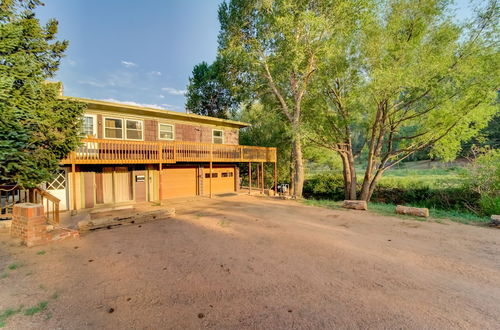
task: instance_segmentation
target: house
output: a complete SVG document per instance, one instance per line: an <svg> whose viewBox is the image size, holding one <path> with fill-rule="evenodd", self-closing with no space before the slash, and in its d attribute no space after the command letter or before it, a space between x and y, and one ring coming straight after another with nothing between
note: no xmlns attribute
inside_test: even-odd
<svg viewBox="0 0 500 330"><path fill-rule="evenodd" d="M83 118L83 132L85 137L80 148L61 161L62 170L54 181L46 184L46 190L60 200L59 210L78 210L122 203L157 201L175 197L206 196L238 191L240 182L238 163L247 163L251 174L253 163L257 163L258 182L263 189L265 163L274 163L274 178L276 178L276 149L252 146L243 146L239 144L239 130L249 125L236 121L117 103L79 98L73 98L88 105ZM275 181L271 186L276 187Z"/></svg>

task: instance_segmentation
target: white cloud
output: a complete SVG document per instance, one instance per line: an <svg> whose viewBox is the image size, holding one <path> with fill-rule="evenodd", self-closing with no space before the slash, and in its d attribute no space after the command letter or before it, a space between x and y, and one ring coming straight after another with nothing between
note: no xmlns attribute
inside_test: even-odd
<svg viewBox="0 0 500 330"><path fill-rule="evenodd" d="M128 68L134 67L138 65L137 64L133 62L121 60L121 64Z"/></svg>
<svg viewBox="0 0 500 330"><path fill-rule="evenodd" d="M185 95L186 91L187 90L181 90L169 87L165 87L161 89L169 94L174 95Z"/></svg>
<svg viewBox="0 0 500 330"><path fill-rule="evenodd" d="M162 73L159 71L151 71L150 74L154 76L162 76Z"/></svg>
<svg viewBox="0 0 500 330"><path fill-rule="evenodd" d="M107 99L105 99L102 101L117 103L135 106L153 108L158 109L165 110L164 105L151 104L134 102L135 101L122 101L111 98Z"/></svg>
<svg viewBox="0 0 500 330"><path fill-rule="evenodd" d="M76 66L77 62L76 64L76 61L68 58L67 61L68 64L73 67Z"/></svg>
<svg viewBox="0 0 500 330"><path fill-rule="evenodd" d="M163 99L164 97L165 99L165 96L160 94L159 97Z"/></svg>

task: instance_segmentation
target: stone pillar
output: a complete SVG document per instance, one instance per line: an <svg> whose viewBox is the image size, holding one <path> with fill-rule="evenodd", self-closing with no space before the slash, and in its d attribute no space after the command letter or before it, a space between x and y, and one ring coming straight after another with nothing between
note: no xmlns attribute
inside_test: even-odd
<svg viewBox="0 0 500 330"><path fill-rule="evenodd" d="M46 244L51 239L47 233L47 228L46 219L44 213L44 208L42 204L24 203L14 204L13 211L13 218L11 228L11 237L21 239L23 243L29 247L42 244Z"/></svg>

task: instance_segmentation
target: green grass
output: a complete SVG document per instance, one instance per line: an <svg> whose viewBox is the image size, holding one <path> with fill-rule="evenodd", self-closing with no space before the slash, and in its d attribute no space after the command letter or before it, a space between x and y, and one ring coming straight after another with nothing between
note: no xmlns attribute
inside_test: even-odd
<svg viewBox="0 0 500 330"><path fill-rule="evenodd" d="M0 328L4 327L8 318L21 312L21 311L23 307L22 305L17 309L8 308L0 313Z"/></svg>
<svg viewBox="0 0 500 330"><path fill-rule="evenodd" d="M437 220L436 222L442 223L441 219L448 219L452 221L467 224L485 224L490 221L488 217L482 217L469 213L450 210L431 209L429 209L431 219ZM412 219L420 221L425 221L425 218L403 215L399 215L395 213L396 206L391 204L368 202L368 210L382 215L393 216L404 219ZM324 207L337 210L342 209L341 205L343 203L339 201L306 199L302 202L307 205L313 206Z"/></svg>
<svg viewBox="0 0 500 330"><path fill-rule="evenodd" d="M15 270L20 266L18 265L19 264L13 263L9 265L8 268L10 270Z"/></svg>
<svg viewBox="0 0 500 330"><path fill-rule="evenodd" d="M8 277L10 275L6 272L4 272L0 275L0 279L3 279Z"/></svg>
<svg viewBox="0 0 500 330"><path fill-rule="evenodd" d="M37 255L44 255L46 252L47 251L41 250L37 252Z"/></svg>
<svg viewBox="0 0 500 330"><path fill-rule="evenodd" d="M460 186L463 182L463 175L464 169L460 168L452 168L444 169L446 168L423 169L393 169L386 171L379 181L379 185L402 188L414 188L418 187L421 188L425 187L434 188L442 188L443 186L452 187Z"/></svg>
<svg viewBox="0 0 500 330"><path fill-rule="evenodd" d="M43 301L34 306L29 308L24 311L24 315L29 316L31 316L43 311L47 308L48 303L47 301Z"/></svg>

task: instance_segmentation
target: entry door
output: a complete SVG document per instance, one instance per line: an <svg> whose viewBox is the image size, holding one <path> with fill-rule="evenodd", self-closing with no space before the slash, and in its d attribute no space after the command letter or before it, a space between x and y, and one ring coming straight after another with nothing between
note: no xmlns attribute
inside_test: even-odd
<svg viewBox="0 0 500 330"><path fill-rule="evenodd" d="M114 168L112 167L105 167L104 169L103 167L102 179L103 185L102 190L103 188L103 203L106 204L110 204L114 202L114 198L113 179L113 172Z"/></svg>
<svg viewBox="0 0 500 330"><path fill-rule="evenodd" d="M116 167L115 170L114 180L115 196L115 203L123 202L132 200L132 172L126 167Z"/></svg>

